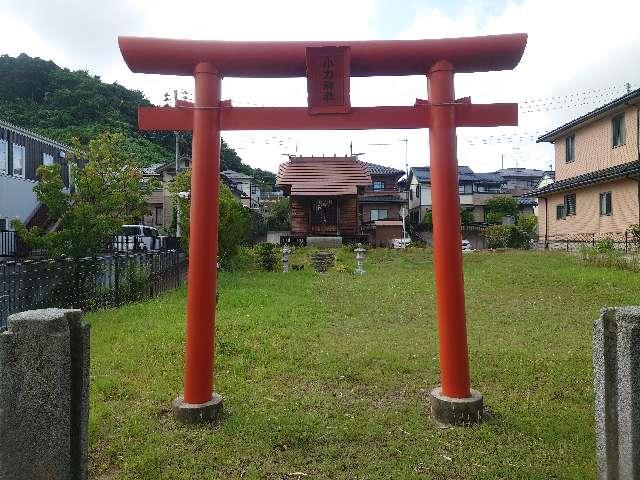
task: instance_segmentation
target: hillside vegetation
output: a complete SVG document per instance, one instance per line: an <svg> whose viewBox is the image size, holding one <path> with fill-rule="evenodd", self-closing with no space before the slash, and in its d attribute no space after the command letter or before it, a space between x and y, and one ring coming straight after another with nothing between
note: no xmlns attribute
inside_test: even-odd
<svg viewBox="0 0 640 480"><path fill-rule="evenodd" d="M151 104L141 91L129 89L117 83L105 83L98 76L92 75L87 71L73 71L60 67L53 62L22 54L17 57L0 55L0 119L36 132L63 143L69 143L75 137L85 144L101 132L122 132L126 138L126 147L138 159L140 166L171 161L174 157L174 146L175 138L172 132L138 132L137 127L137 107ZM275 175L271 172L255 169L243 163L237 153L222 141L221 170L230 169L253 175L263 188L272 186L275 182ZM191 151L191 134L184 134L180 148L183 153Z"/></svg>

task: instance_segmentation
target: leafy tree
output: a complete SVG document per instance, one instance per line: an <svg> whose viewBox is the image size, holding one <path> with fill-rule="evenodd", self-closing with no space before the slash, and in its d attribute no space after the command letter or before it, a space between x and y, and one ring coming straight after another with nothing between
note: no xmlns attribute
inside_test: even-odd
<svg viewBox="0 0 640 480"><path fill-rule="evenodd" d="M515 218L517 216L518 210L517 200L510 196L499 196L489 199L486 204L487 214L487 222L493 224L497 224L501 223L503 218L507 216L511 216Z"/></svg>
<svg viewBox="0 0 640 480"><path fill-rule="evenodd" d="M469 209L461 207L460 209L460 213L461 225L465 225L473 223L474 221L473 211ZM428 210L424 215L422 223L432 225L432 210Z"/></svg>
<svg viewBox="0 0 640 480"><path fill-rule="evenodd" d="M122 225L136 221L148 211L146 200L156 186L154 181L144 182L135 160L123 147L125 139L122 134L100 134L85 147L76 142L73 154L68 156L74 187L71 191L64 189L59 164L38 167L39 182L33 188L39 201L45 205L52 220L58 223L57 231L47 232L38 227L27 228L18 220L13 220L12 225L22 239L31 247L44 249L52 256L66 255L77 258L94 254L102 250L108 241L119 232ZM81 158L82 168L77 167Z"/></svg>
<svg viewBox="0 0 640 480"><path fill-rule="evenodd" d="M289 199L288 197L284 197L275 201L266 215L266 222L269 230L280 231L285 231L290 229L289 220L290 212Z"/></svg>
<svg viewBox="0 0 640 480"><path fill-rule="evenodd" d="M248 240L251 230L251 215L248 209L244 208L235 198L227 185L221 183L219 194L219 223L218 246L218 254L222 267L229 267L233 258L237 254L239 246ZM189 235L190 194L191 184L191 169L185 169L172 179L169 189L174 203L179 211L179 215L183 245L187 250Z"/></svg>

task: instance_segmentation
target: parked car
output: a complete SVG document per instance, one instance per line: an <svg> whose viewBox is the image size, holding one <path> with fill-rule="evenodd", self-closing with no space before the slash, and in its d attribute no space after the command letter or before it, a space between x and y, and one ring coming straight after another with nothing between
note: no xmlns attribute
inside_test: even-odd
<svg viewBox="0 0 640 480"><path fill-rule="evenodd" d="M140 225L123 225L120 234L114 238L114 249L119 252L140 251L146 252L147 251L160 250L164 248L166 236L162 236L156 228Z"/></svg>
<svg viewBox="0 0 640 480"><path fill-rule="evenodd" d="M411 239L407 237L408 238L397 238L392 240L392 245L394 249L401 249L405 248L411 244Z"/></svg>
<svg viewBox="0 0 640 480"><path fill-rule="evenodd" d="M470 241L463 239L461 243L461 247L463 252L466 251L472 251L474 250Z"/></svg>

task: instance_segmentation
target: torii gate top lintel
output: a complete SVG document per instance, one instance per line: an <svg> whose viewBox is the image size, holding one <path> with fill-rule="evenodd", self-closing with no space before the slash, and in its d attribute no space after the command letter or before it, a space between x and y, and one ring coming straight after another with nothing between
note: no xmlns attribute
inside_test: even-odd
<svg viewBox="0 0 640 480"><path fill-rule="evenodd" d="M517 33L501 35L439 39L407 40L285 42L244 42L185 40L124 36L118 38L120 49L126 63L133 72L140 73L190 76L199 62L208 62L215 66L224 77L278 78L306 76L306 49L310 47L345 46L350 48L350 75L355 77L419 75L425 75L434 63L440 60L447 60L452 64L456 73L482 72L514 69L523 55L527 40L527 34Z"/></svg>

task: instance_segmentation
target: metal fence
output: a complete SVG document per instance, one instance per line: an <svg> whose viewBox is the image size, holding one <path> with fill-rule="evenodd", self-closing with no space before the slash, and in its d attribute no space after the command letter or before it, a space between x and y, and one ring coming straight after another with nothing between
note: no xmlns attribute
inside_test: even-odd
<svg viewBox="0 0 640 480"><path fill-rule="evenodd" d="M595 246L602 241L611 241L615 249L629 253L638 251L640 247L639 243L630 231L624 231L622 232L586 233L579 233L542 236L539 240L539 247L548 249L572 251L577 250L584 246Z"/></svg>
<svg viewBox="0 0 640 480"><path fill-rule="evenodd" d="M0 263L0 329L5 328L7 319L10 314L26 310L51 307L93 309L104 307L116 306L154 296L165 291L176 288L185 282L187 268L187 260L184 254L174 250L162 252L115 254L77 259L64 258L39 260L9 261Z"/></svg>

